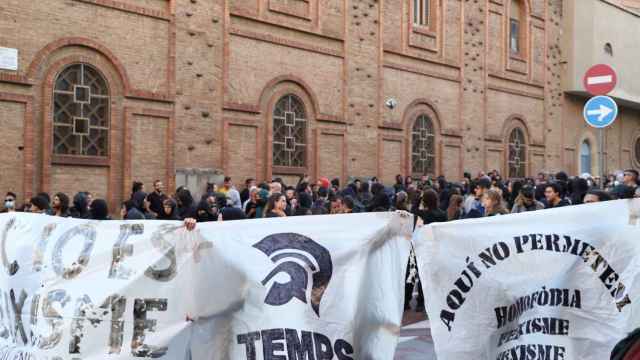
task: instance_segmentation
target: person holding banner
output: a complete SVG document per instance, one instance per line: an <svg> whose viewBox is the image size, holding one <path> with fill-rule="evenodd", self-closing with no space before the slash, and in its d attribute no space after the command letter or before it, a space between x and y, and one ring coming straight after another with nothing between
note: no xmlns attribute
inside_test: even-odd
<svg viewBox="0 0 640 360"><path fill-rule="evenodd" d="M610 194L602 190L599 190L596 189L588 191L584 198L583 203L585 204L599 202L604 201L608 201L612 200L612 198Z"/></svg>

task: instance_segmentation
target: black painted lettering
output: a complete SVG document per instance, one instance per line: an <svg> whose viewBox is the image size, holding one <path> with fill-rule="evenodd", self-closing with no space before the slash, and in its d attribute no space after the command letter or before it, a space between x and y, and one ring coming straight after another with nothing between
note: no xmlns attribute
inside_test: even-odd
<svg viewBox="0 0 640 360"><path fill-rule="evenodd" d="M353 356L349 356L354 354L354 351L353 346L346 341L341 339L338 339L335 343L334 350L338 360L353 360ZM310 360L312 359L311 357Z"/></svg>
<svg viewBox="0 0 640 360"><path fill-rule="evenodd" d="M266 330L262 330L263 356L265 360L287 360L287 357L283 355L276 355L275 352L279 352L284 351L284 342L285 336L284 329L270 329Z"/></svg>
<svg viewBox="0 0 640 360"><path fill-rule="evenodd" d="M333 354L332 345L330 339L326 336L322 334L318 333L314 333L314 339L316 356L316 360L330 360L333 358Z"/></svg>
<svg viewBox="0 0 640 360"><path fill-rule="evenodd" d="M260 332L255 331L257 332L253 332L245 334L241 334L237 336L237 343L240 345L245 345L246 360L256 360L256 345L255 343L261 339Z"/></svg>

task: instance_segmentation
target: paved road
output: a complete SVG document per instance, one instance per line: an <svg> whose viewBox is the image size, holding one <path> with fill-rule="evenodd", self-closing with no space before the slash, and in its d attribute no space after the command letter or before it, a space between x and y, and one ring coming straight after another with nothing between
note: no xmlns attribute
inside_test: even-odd
<svg viewBox="0 0 640 360"><path fill-rule="evenodd" d="M401 330L401 332L398 346L396 350L395 360L436 360L433 343L431 336L429 322L425 317L423 313L418 313L409 311L404 314L403 324L405 324Z"/></svg>
<svg viewBox="0 0 640 360"><path fill-rule="evenodd" d="M396 351L395 360L436 360L432 339L431 339L428 320L427 320L403 327L401 331L398 347Z"/></svg>

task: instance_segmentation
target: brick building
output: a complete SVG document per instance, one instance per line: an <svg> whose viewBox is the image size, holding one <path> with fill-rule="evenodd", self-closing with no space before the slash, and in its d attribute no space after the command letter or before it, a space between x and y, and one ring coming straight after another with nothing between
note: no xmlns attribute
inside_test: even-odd
<svg viewBox="0 0 640 360"><path fill-rule="evenodd" d="M396 174L442 174L457 180L463 172L494 168L513 176L531 175L541 170L579 172L583 139L595 139L580 117L584 94L569 94L563 86L566 63L563 56L563 1L557 0L57 0L39 1L5 0L0 3L0 89L0 126L4 145L0 157L0 190L13 190L26 197L38 191L74 193L83 188L109 200L111 207L128 196L132 179L150 184L157 177L173 188L180 173L212 169L233 177L238 182L245 178L292 177L302 173L332 177L374 176L391 181ZM607 133L607 168L614 169L638 164L640 149L636 144L640 115L631 100L622 110L622 118Z"/></svg>

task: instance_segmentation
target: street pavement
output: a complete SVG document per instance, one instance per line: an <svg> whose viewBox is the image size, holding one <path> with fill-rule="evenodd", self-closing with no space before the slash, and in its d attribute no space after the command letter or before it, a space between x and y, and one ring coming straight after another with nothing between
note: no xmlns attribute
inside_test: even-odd
<svg viewBox="0 0 640 360"><path fill-rule="evenodd" d="M433 342L431 336L429 322L423 312L418 313L412 310L405 312L403 319L403 326L401 329L399 341L394 360L436 360Z"/></svg>

